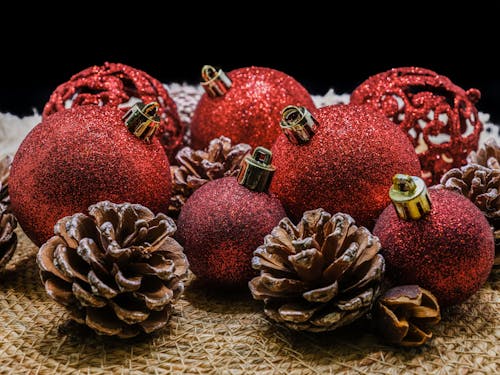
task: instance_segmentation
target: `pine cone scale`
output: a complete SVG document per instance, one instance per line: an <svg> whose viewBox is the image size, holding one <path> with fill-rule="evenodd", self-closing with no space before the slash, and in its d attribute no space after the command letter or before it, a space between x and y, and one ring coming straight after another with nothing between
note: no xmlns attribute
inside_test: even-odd
<svg viewBox="0 0 500 375"><path fill-rule="evenodd" d="M104 307L106 304L106 300L96 296L91 293L83 288L77 281L72 284L72 292L78 300L82 306L97 307Z"/></svg>

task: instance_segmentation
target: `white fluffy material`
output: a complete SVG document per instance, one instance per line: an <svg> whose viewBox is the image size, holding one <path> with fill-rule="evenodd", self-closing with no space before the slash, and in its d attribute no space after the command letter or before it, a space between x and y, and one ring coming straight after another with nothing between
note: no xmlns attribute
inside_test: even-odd
<svg viewBox="0 0 500 375"><path fill-rule="evenodd" d="M41 121L41 116L36 113L34 115L21 118L8 113L0 113L0 156L4 154L9 154L13 155L28 132ZM202 93L201 87L191 86L192 85L174 83L166 86L166 87L172 97L176 102L182 121L189 122L196 105ZM345 94L337 95L332 88L325 95L321 96L317 95L312 97L315 103L319 108L328 105L349 102L349 95ZM480 113L480 118L485 126L481 135L480 144L482 145L488 138L493 137L500 143L499 127L494 124L489 122L490 117L488 114Z"/></svg>

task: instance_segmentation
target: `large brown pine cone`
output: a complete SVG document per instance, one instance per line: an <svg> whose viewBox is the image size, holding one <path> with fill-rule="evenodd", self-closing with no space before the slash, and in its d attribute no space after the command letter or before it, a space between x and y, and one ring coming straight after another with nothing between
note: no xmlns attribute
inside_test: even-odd
<svg viewBox="0 0 500 375"><path fill-rule="evenodd" d="M14 231L17 226L17 222L15 216L10 212L8 212L7 208L4 204L0 203L0 272L3 270L8 262L12 257L15 251L17 244L17 235Z"/></svg>
<svg viewBox="0 0 500 375"><path fill-rule="evenodd" d="M10 199L8 191L8 181L10 173L10 168L12 160L11 156L5 156L0 159L0 204L4 204L8 209L10 205Z"/></svg>
<svg viewBox="0 0 500 375"><path fill-rule="evenodd" d="M379 254L380 243L377 237L372 235L366 228L356 226L354 220L347 214L338 213L333 216L321 209L305 212L299 224L295 226L288 218L283 219L264 240L264 244L255 251L252 264L255 269L260 270L260 275L249 282L249 288L254 298L265 302L265 314L273 320L296 330L305 330L315 332L332 330L350 323L367 313L371 308L379 292L385 266L384 258Z"/></svg>
<svg viewBox="0 0 500 375"><path fill-rule="evenodd" d="M89 216L80 213L59 220L54 229L55 235L40 248L37 259L45 289L49 296L70 310L72 319L79 323L87 325L99 334L123 337L133 337L142 332L150 333L165 326L171 314L173 304L184 290L183 279L187 275L188 263L182 248L172 237L176 229L174 221L163 214L154 215L149 209L137 204L116 204L105 201L89 207Z"/></svg>
<svg viewBox="0 0 500 375"><path fill-rule="evenodd" d="M490 139L486 143L484 147L477 152L472 152L468 157L468 164L460 168L455 168L448 171L441 179L440 184L436 188L443 188L455 191L469 198L483 213L490 223L494 234L496 246L495 267L500 266L500 166L499 162L500 156L500 150L494 139Z"/></svg>
<svg viewBox="0 0 500 375"><path fill-rule="evenodd" d="M171 172L173 184L173 193L170 201L169 214L174 217L178 215L182 207L188 198L199 188L207 182L219 178L233 176L237 176L239 172L241 161L251 152L251 147L247 144L238 144L233 147L229 138L222 136L212 140L206 150L194 150L188 146L182 149L177 153L176 159L180 166L171 166Z"/></svg>

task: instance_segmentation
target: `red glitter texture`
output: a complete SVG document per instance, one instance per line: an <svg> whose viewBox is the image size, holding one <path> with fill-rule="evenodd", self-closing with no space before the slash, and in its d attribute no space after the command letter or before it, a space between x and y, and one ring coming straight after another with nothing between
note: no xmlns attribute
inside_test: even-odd
<svg viewBox="0 0 500 375"><path fill-rule="evenodd" d="M270 190L282 201L285 208L294 220L299 220L304 211L321 207L329 212L343 212L352 216L359 225L372 229L377 217L390 202L387 192L392 182L393 175L397 173L420 175L418 158L410 142L401 130L381 114L360 106L346 105L323 107L312 113L319 123L316 133L308 143L300 146L294 145L283 134L277 140L273 148L273 164L276 170Z"/></svg>
<svg viewBox="0 0 500 375"><path fill-rule="evenodd" d="M492 268L494 256L494 239L488 223L479 209L466 198L451 191L429 189L432 202L432 211L419 221L405 221L399 218L393 206L387 207L381 215L373 232L381 241L383 255L386 261L386 274L395 284L416 284L431 291L438 299L441 306L457 304L466 300L485 283Z"/></svg>
<svg viewBox="0 0 500 375"><path fill-rule="evenodd" d="M482 127L475 104L480 99L480 93L476 88L466 91L455 85L446 77L429 70L415 67L393 69L371 77L360 85L351 95L351 104L365 104L383 112L387 117L400 126L403 131L407 133L419 156L424 178L428 184L438 183L441 177L445 172L454 167L459 167L465 164L467 155L478 148L478 142Z"/></svg>
<svg viewBox="0 0 500 375"><path fill-rule="evenodd" d="M160 105L159 113L161 121L157 134L169 157L173 160L175 153L182 145L185 128L179 117L176 105L164 87L159 81L142 71L123 64L106 62L103 66L92 66L74 75L66 82L56 88L44 108L43 119L52 114L64 110L67 102L71 101L71 107L86 105L108 105L118 108L126 112L132 104L127 105L131 98L138 98L146 104L156 100Z"/></svg>
<svg viewBox="0 0 500 375"><path fill-rule="evenodd" d="M267 68L255 67L246 67L226 73L232 82L231 88L221 97L210 97L205 93L201 98L193 115L191 126L192 138L192 148L203 149L213 139L223 135L232 139L233 143L247 143L253 147L260 146L270 148L279 134L281 133L279 124L282 110L287 105L300 105L315 109L312 99L306 89L291 77L279 71Z"/></svg>
<svg viewBox="0 0 500 375"><path fill-rule="evenodd" d="M251 265L252 253L262 242L264 238L279 222L286 215L280 201L266 193L254 192L238 184L235 177L227 177L209 182L196 191L188 200L182 209L178 221L178 230L175 236L183 246L190 263L190 267L197 277L210 284L230 288L246 287L247 282L256 274Z"/></svg>
<svg viewBox="0 0 500 375"><path fill-rule="evenodd" d="M131 134L121 120L122 112L111 107L84 106L62 111L50 116L32 130L24 140L14 158L9 181L9 191L13 209L24 231L35 244L40 245L53 235L53 227L58 219L79 212L86 212L89 205L106 199L117 203L129 202L142 204L155 212L167 212L171 190L171 182L168 160L158 140L154 139L151 144L147 144Z"/></svg>

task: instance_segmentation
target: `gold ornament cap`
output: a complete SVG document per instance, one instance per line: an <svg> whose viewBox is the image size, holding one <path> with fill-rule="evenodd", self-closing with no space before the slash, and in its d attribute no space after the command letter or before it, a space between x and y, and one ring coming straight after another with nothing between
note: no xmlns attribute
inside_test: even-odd
<svg viewBox="0 0 500 375"><path fill-rule="evenodd" d="M389 191L389 195L396 210L399 217L405 220L419 220L431 211L432 205L425 182L419 177L402 174L396 174L392 179L393 184Z"/></svg>
<svg viewBox="0 0 500 375"><path fill-rule="evenodd" d="M140 139L145 141L146 143L150 143L160 124L160 118L158 114L160 108L159 103L153 102L146 104L140 102L135 104L126 112L122 119L130 132Z"/></svg>
<svg viewBox="0 0 500 375"><path fill-rule="evenodd" d="M315 133L316 129L319 124L309 111L304 107L291 105L284 108L281 113L282 117L280 124L281 129L291 143L299 145L308 143Z"/></svg>
<svg viewBox="0 0 500 375"><path fill-rule="evenodd" d="M222 69L217 70L212 66L206 65L202 67L201 75L202 79L201 84L208 96L213 97L220 97L224 95L230 89L232 85L232 81L230 79Z"/></svg>
<svg viewBox="0 0 500 375"><path fill-rule="evenodd" d="M239 184L244 186L251 190L259 192L264 192L268 190L270 184L276 168L271 164L272 160L272 152L266 148L258 146L253 152L251 156L247 156L241 163L241 169L237 178Z"/></svg>

